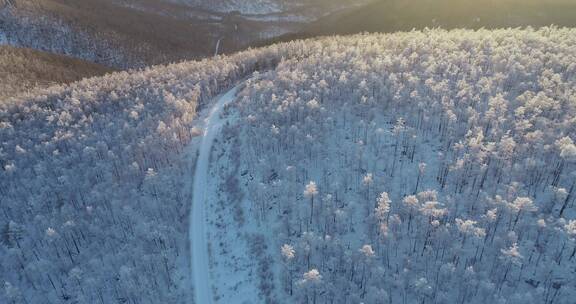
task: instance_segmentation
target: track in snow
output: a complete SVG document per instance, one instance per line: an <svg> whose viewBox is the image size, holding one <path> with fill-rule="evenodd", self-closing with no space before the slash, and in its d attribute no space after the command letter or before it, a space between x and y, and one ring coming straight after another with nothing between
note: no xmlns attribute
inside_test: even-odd
<svg viewBox="0 0 576 304"><path fill-rule="evenodd" d="M193 190L193 194L189 232L191 251L191 264L193 277L195 300L195 304L209 304L214 303L213 296L213 288L210 281L210 277L208 243L206 232L206 212L205 208L207 201L207 192L209 169L210 155L213 143L222 126L226 122L220 116L224 106L234 100L239 86L235 87L219 97L205 121L205 130L202 139L194 175Z"/></svg>

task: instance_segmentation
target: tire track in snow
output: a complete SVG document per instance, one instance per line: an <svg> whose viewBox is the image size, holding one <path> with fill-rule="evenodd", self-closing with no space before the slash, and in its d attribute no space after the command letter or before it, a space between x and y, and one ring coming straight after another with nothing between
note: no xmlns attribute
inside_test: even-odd
<svg viewBox="0 0 576 304"><path fill-rule="evenodd" d="M238 85L218 98L205 121L205 128L200 148L194 175L193 190L193 195L189 230L191 259L192 276L194 287L194 296L196 304L209 304L214 303L213 294L213 289L210 279L209 255L208 248L208 241L206 231L206 211L205 207L210 196L207 192L209 172L210 155L213 143L221 128L226 121L220 117L224 106L233 101L236 96Z"/></svg>

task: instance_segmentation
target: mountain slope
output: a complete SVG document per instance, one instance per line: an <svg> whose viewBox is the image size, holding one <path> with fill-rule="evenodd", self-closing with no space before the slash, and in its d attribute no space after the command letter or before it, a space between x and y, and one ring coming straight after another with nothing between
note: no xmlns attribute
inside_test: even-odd
<svg viewBox="0 0 576 304"><path fill-rule="evenodd" d="M249 3L249 7L261 8L251 2L235 2L204 1L200 3L187 1L127 0L120 1L111 0L0 0L0 37L6 37L4 43L67 55L109 66L123 69L206 57L213 55L218 41L221 40L220 52L229 53L248 47L256 42L301 29L304 23L314 20L324 14L347 6L339 2L329 2L309 3L305 6L290 4L284 9L267 14L250 15L252 9L242 10ZM218 9L219 3L228 9ZM245 11L241 15L236 11Z"/></svg>
<svg viewBox="0 0 576 304"><path fill-rule="evenodd" d="M102 75L113 71L112 69L88 62L59 55L52 54L25 48L16 48L9 46L0 46L0 100L17 95L35 88L41 88L56 84L64 84L80 80L84 78Z"/></svg>
<svg viewBox="0 0 576 304"><path fill-rule="evenodd" d="M237 11L243 13L261 14L270 13L277 13L282 11L283 7L281 1L273 0L258 0L254 1L238 0L221 0L213 1L191 0L180 0L180 2L196 6L215 11L226 12Z"/></svg>
<svg viewBox="0 0 576 304"><path fill-rule="evenodd" d="M353 1L356 3L351 3L347 0L214 0L210 1L198 0L168 0L172 2L180 3L196 7L200 7L207 10L218 12L238 12L244 15L260 15L290 13L297 13L311 17L318 17L331 11L337 9L361 4L370 1L364 0ZM313 14L308 15L306 11Z"/></svg>
<svg viewBox="0 0 576 304"><path fill-rule="evenodd" d="M339 12L325 17L306 26L301 32L274 39L274 41L282 41L311 36L337 34L347 34L365 32L385 32L408 31L415 29L432 28L439 27L447 29L462 28L476 29L483 28L498 28L532 26L537 27L554 25L571 27L576 26L576 3L570 0L552 0L548 1L530 0L505 0L501 1L485 0L413 0L409 1L397 0L377 0L372 3L350 11Z"/></svg>
<svg viewBox="0 0 576 304"><path fill-rule="evenodd" d="M576 157L575 40L574 29L546 28L535 30L430 30L391 34L325 38L310 56L287 59L263 77L249 82L229 112L236 122L223 130L222 141L214 148L213 189L222 197L212 204L211 235L223 235L212 240L222 256L235 247L234 235L242 235L254 260L263 302L316 303L570 303L575 292L576 234ZM222 279L227 271L215 268Z"/></svg>
<svg viewBox="0 0 576 304"><path fill-rule="evenodd" d="M223 130L201 157L210 161L204 181L194 181L210 190L206 206L206 225L214 302L231 302L247 284L256 289L261 302L280 303L453 303L570 303L576 295L574 283L576 219L574 204L576 181L575 29L544 28L537 30L426 30L405 33L332 37L280 44L213 59L111 74L45 90L0 106L0 280L4 283L0 303L102 303L182 303L192 299L189 233L197 224L188 222L194 189L187 187L194 171L203 132L197 113L210 111L216 95L244 81L230 105L223 108ZM248 274L238 280L236 273Z"/></svg>
<svg viewBox="0 0 576 304"><path fill-rule="evenodd" d="M247 52L219 59L157 67L131 73L121 72L84 80L64 87L51 87L26 100L13 100L0 105L0 195L1 205L0 278L5 287L0 294L0 303L43 302L60 303L70 301L85 303L125 301L148 303L180 303L191 296L187 218L190 206L189 189L184 189L183 176L190 173L191 159L180 155L185 146L198 135L194 128L197 108L207 105L211 97L257 68L272 67L279 58L305 52L300 43Z"/></svg>
<svg viewBox="0 0 576 304"><path fill-rule="evenodd" d="M214 35L219 32L217 25L204 22L196 18L181 18L177 15L164 14L162 10L177 11L179 7L166 5L158 7L146 6L142 9L131 7L127 2L125 6L110 0L87 1L49 0L13 0L0 12L0 32L4 33L9 44L69 55L105 65L123 68L140 66L202 56L212 51ZM152 1L142 3L154 3Z"/></svg>

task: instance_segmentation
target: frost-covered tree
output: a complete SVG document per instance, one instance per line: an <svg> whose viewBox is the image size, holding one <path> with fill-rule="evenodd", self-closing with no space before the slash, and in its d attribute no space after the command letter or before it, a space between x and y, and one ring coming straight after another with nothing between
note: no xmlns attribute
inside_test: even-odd
<svg viewBox="0 0 576 304"><path fill-rule="evenodd" d="M305 186L304 195L304 196L310 199L310 211L309 224L313 224L312 223L314 215L314 198L317 196L318 192L317 187L315 182L311 181Z"/></svg>

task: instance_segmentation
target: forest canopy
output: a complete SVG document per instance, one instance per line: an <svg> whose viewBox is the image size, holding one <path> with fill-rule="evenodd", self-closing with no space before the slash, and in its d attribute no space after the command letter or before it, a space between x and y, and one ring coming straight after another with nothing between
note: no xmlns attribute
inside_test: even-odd
<svg viewBox="0 0 576 304"><path fill-rule="evenodd" d="M576 213L574 209L576 186L576 30L550 27L538 29L462 30L432 30L320 38L279 44L216 58L111 74L39 91L0 105L0 281L4 282L0 302L155 303L179 303L191 294L186 266L189 199L182 180L194 164L194 155L185 153L199 133L197 115L218 93L243 82L236 101L225 109L231 118L216 146L212 175L227 203L217 206L221 212L234 213L228 230L220 223L212 224L247 239L261 297L268 302L327 303L571 303L576 295L573 269L576 265Z"/></svg>

